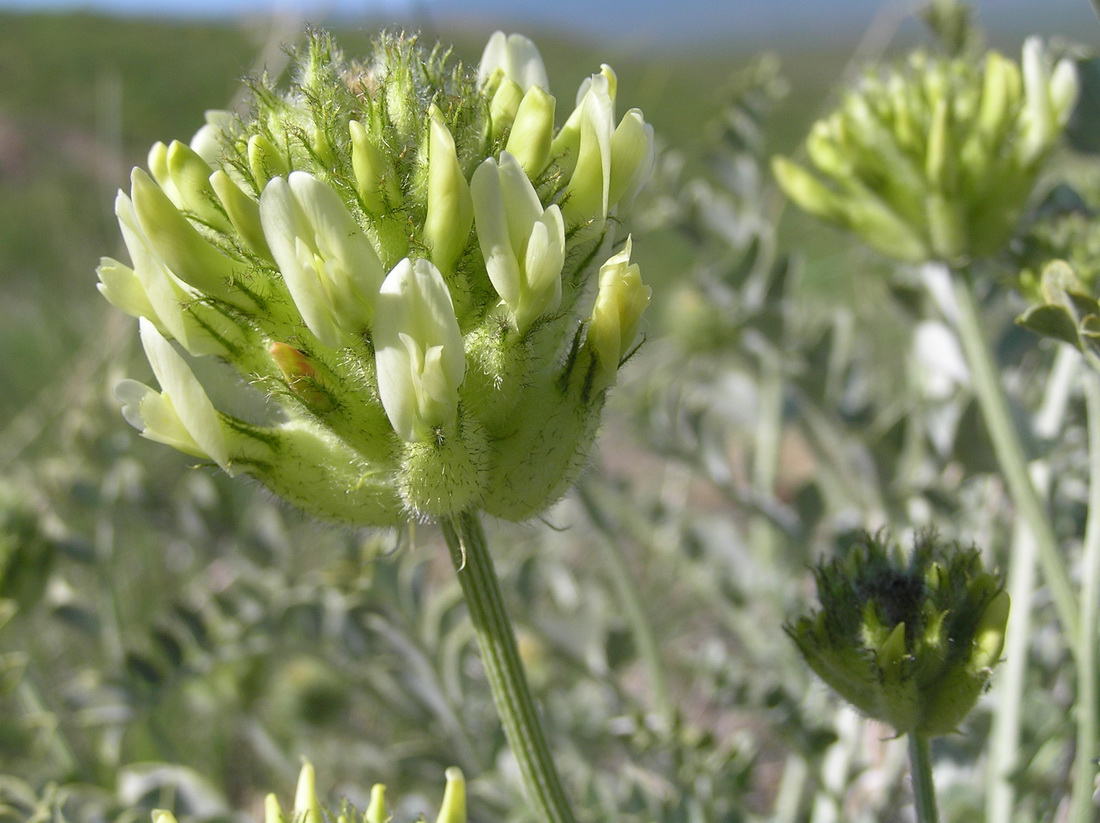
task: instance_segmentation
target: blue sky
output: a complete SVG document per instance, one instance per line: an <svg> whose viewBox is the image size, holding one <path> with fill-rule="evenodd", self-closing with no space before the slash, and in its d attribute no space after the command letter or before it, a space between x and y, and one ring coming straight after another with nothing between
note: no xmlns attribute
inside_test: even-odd
<svg viewBox="0 0 1100 823"><path fill-rule="evenodd" d="M90 8L125 14L195 16L235 16L283 11L319 22L335 17L399 24L431 21L433 25L454 21L497 25L550 24L563 29L580 28L599 36L644 43L689 40L703 35L704 39L770 40L788 33L834 35L864 31L878 12L887 15L912 7L908 0L339 0L157 0L0 0L0 8L41 9ZM989 28L1003 27L1042 34L1066 33L1095 43L1100 37L1100 27L1087 0L978 0L982 22Z"/></svg>

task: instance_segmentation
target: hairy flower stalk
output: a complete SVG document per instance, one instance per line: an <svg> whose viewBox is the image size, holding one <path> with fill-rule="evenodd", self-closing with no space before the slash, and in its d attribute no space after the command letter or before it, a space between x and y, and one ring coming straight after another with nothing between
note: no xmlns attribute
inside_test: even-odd
<svg viewBox="0 0 1100 823"><path fill-rule="evenodd" d="M653 163L653 131L636 108L616 119L616 76L607 65L583 84L560 129L542 61L531 40L498 32L492 36L476 71L449 64L445 51L424 51L415 38L382 36L369 60L347 62L327 35L312 33L287 90L257 82L247 117L214 112L190 144L157 144L149 154L149 173L134 169L129 195L120 191L115 207L131 264L104 258L98 270L102 294L118 308L141 319L141 339L160 390L129 380L116 389L125 416L143 435L235 473L251 475L287 501L318 517L364 526L396 526L411 520L440 520L448 538L500 713L536 815L549 823L573 820L541 731L478 519L480 512L517 522L542 512L566 492L585 463L608 391L635 345L649 296L620 225ZM202 356L225 361L266 401L267 417L245 419L218 408L192 366Z"/></svg>

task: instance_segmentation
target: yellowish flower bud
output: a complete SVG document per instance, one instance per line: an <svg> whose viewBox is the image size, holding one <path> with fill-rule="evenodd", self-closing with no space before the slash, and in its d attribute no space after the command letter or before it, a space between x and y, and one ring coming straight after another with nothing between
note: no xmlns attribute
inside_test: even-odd
<svg viewBox="0 0 1100 823"><path fill-rule="evenodd" d="M461 770L456 767L449 767L445 772L446 786L439 814L435 823L466 823L467 819L466 800L466 786L464 776Z"/></svg>
<svg viewBox="0 0 1100 823"><path fill-rule="evenodd" d="M955 142L951 119L952 115L949 102L941 99L933 108L931 125L929 131L925 162L925 176L932 188L940 192L952 193L955 187L955 159L961 149Z"/></svg>
<svg viewBox="0 0 1100 823"><path fill-rule="evenodd" d="M264 800L264 823L286 823L286 818L274 793L269 793Z"/></svg>
<svg viewBox="0 0 1100 823"><path fill-rule="evenodd" d="M286 158L264 134L254 134L249 139L247 149L247 159L251 173L261 188L271 179L278 176L284 177L290 172L291 168Z"/></svg>
<svg viewBox="0 0 1100 823"><path fill-rule="evenodd" d="M626 113L611 137L611 171L608 192L609 208L618 207L627 211L649 177L655 158L655 149L652 125L646 123L640 109L634 108Z"/></svg>
<svg viewBox="0 0 1100 823"><path fill-rule="evenodd" d="M217 208L217 201L211 188L209 178L213 170L192 148L178 141L174 141L168 146L166 159L168 174L179 199L175 204L183 210L192 212L198 220L216 230L226 232L232 228L225 214Z"/></svg>
<svg viewBox="0 0 1100 823"><path fill-rule="evenodd" d="M550 157L556 105L555 98L539 86L532 86L525 94L516 113L506 145L506 149L524 169L530 179L534 180L545 170Z"/></svg>
<svg viewBox="0 0 1100 823"><path fill-rule="evenodd" d="M802 209L816 216L835 221L845 212L840 197L806 169L788 158L777 155L772 158L772 171L784 193Z"/></svg>
<svg viewBox="0 0 1100 823"><path fill-rule="evenodd" d="M390 823L390 814L385 799L386 787L382 784L375 784L371 790L369 804L364 816L364 823Z"/></svg>
<svg viewBox="0 0 1100 823"><path fill-rule="evenodd" d="M96 271L100 281L96 288L110 303L132 317L146 317L156 323L157 315L140 280L131 268L111 258L103 257Z"/></svg>
<svg viewBox="0 0 1100 823"><path fill-rule="evenodd" d="M209 184L221 203L234 229L240 236L248 250L265 259L275 262L263 231L258 202L241 190L224 170L218 169L210 175Z"/></svg>
<svg viewBox="0 0 1100 823"><path fill-rule="evenodd" d="M631 241L629 236L623 250L613 256L600 268L599 287L588 330L588 342L594 352L597 363L596 390L613 385L620 364L629 353L634 343L643 312L650 302L652 289L642 283L639 265L630 263Z"/></svg>
<svg viewBox="0 0 1100 823"><path fill-rule="evenodd" d="M324 823L324 818L316 791L316 776L314 767L308 760L304 760L300 772L295 795L293 817L299 823Z"/></svg>
<svg viewBox="0 0 1100 823"><path fill-rule="evenodd" d="M209 165L213 167L219 164L224 158L227 136L232 126L234 118L232 112L221 110L207 110L204 114L205 123L195 134L190 142L190 147Z"/></svg>
<svg viewBox="0 0 1100 823"><path fill-rule="evenodd" d="M218 250L183 216L167 196L150 177L139 169L134 169L131 176L133 209L142 232L154 253L176 277L195 288L237 305L251 303L246 296L232 289L238 264Z"/></svg>
<svg viewBox="0 0 1100 823"><path fill-rule="evenodd" d="M612 159L611 145L613 132L614 103L609 91L609 82L604 75L596 75L577 108L580 113L577 123L575 160L562 204L562 212L568 224L572 226L592 221L601 228L609 207L609 188Z"/></svg>
<svg viewBox="0 0 1100 823"><path fill-rule="evenodd" d="M396 177L396 173L391 162L370 137L367 130L362 123L352 120L349 124L352 146L352 163L357 185L357 191L367 210L376 216L386 213L401 203L401 192Z"/></svg>
<svg viewBox="0 0 1100 823"><path fill-rule="evenodd" d="M503 78L492 98L490 106L490 135L494 140L500 139L503 135L512 125L524 96L524 91L518 84L506 78Z"/></svg>
<svg viewBox="0 0 1100 823"><path fill-rule="evenodd" d="M424 228L424 238L431 251L431 260L441 272L450 273L457 259L467 244L473 216L469 187L458 161L454 140L439 111L434 106L431 112L428 166L428 202Z"/></svg>
<svg viewBox="0 0 1100 823"><path fill-rule="evenodd" d="M1022 89L1022 81L1017 65L996 52L992 51L986 55L984 76L978 120L978 127L983 146L988 150L997 147L1003 138Z"/></svg>

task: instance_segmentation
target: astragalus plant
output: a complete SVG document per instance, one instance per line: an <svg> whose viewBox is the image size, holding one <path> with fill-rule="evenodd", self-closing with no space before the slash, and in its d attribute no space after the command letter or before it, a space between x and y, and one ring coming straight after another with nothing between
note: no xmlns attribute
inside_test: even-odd
<svg viewBox="0 0 1100 823"><path fill-rule="evenodd" d="M315 32L297 59L289 87L257 81L246 115L212 112L191 143L156 144L115 206L131 263L104 258L98 270L104 296L140 321L141 340L160 388L126 380L116 389L125 417L143 434L236 474L248 474L306 513L358 526L396 527L414 520L441 523L481 642L495 697L537 815L547 821L571 817L538 725L479 521L479 513L516 521L536 516L563 495L581 470L597 430L604 399L634 347L649 296L621 225L653 162L652 130L637 108L616 117L616 74L606 65L582 84L571 112L559 112L538 49L522 35L493 34L477 69L456 64L443 49L426 50L413 36L382 36L364 61L345 60L329 36ZM210 399L223 389L197 377L192 362L205 357L229 363L252 395L262 397L259 416L226 413Z"/></svg>

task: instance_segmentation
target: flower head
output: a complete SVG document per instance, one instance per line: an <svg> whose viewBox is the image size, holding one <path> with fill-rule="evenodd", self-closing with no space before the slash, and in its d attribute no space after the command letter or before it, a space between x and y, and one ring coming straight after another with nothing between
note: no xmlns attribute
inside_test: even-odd
<svg viewBox="0 0 1100 823"><path fill-rule="evenodd" d="M784 157L775 157L772 168L786 194L806 211L856 233L864 242L894 258L914 262L936 260L954 264L998 252L1010 237L1044 160L1049 155L1069 117L1078 88L1074 65L1066 59L1053 65L1035 38L1024 45L1022 67L996 52L989 52L980 64L970 59L932 57L922 52L915 53L904 68L865 75L858 86L846 93L838 110L813 125L805 146L815 172Z"/></svg>
<svg viewBox="0 0 1100 823"><path fill-rule="evenodd" d="M983 570L979 552L943 541L931 532L917 537L911 556L906 557L882 535L868 536L845 557L821 564L816 571L821 610L798 620L786 628L812 669L853 706L869 716L890 723L899 733L916 732L928 736L954 732L983 692L1002 652L1010 599L996 576Z"/></svg>
<svg viewBox="0 0 1100 823"><path fill-rule="evenodd" d="M581 87L576 111L556 130L555 104L537 48L525 37L496 33L476 71L449 64L443 50L425 51L414 38L383 36L369 59L349 63L326 34L313 34L287 90L259 83L247 118L212 112L191 143L156 144L149 154L149 172L134 170L129 193L120 193L115 206L131 262L102 259L99 289L114 306L142 319L142 339L160 389L127 380L117 390L127 419L145 435L234 473L250 474L296 505L319 516L360 524L393 525L409 518L447 517L473 508L514 520L537 514L569 489L593 440L604 400L646 301L611 296L600 267L626 270L615 234L653 161L652 130L636 109L614 122L615 77L607 66ZM228 363L275 414L247 420L219 411L192 361L209 355ZM646 291L629 265L634 297ZM609 311L621 320L621 331L610 329Z"/></svg>

